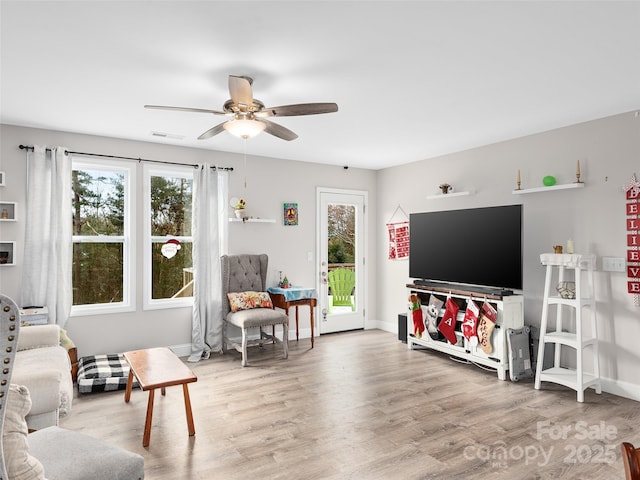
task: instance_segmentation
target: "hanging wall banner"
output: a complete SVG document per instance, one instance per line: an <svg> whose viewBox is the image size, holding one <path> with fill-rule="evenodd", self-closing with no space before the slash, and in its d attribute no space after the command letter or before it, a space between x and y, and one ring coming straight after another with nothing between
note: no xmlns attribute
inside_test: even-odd
<svg viewBox="0 0 640 480"><path fill-rule="evenodd" d="M640 307L640 201L640 183L633 174L631 182L623 186L626 196L626 213L627 217L626 221L627 239L627 261L628 293L634 295L634 304Z"/></svg>
<svg viewBox="0 0 640 480"><path fill-rule="evenodd" d="M392 260L407 258L409 255L409 222L401 222L397 223L387 223L389 242L389 259Z"/></svg>

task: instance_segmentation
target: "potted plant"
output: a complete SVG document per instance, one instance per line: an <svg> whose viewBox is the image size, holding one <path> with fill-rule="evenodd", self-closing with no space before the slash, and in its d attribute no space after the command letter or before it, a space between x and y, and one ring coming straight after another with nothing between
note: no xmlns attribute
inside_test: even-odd
<svg viewBox="0 0 640 480"><path fill-rule="evenodd" d="M241 198L235 203L234 208L236 218L241 219L245 217L245 212L246 204L245 199Z"/></svg>
<svg viewBox="0 0 640 480"><path fill-rule="evenodd" d="M443 183L439 185L439 187L444 195L445 194L446 194L453 191L453 187L449 184L447 183Z"/></svg>

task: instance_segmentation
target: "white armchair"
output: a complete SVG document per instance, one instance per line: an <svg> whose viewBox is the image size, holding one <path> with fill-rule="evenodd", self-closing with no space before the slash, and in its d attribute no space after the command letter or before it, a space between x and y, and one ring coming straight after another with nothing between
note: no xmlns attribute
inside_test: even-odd
<svg viewBox="0 0 640 480"><path fill-rule="evenodd" d="M56 426L46 427L29 435L25 417L32 404L28 388L22 385L16 385L13 372L18 366L18 357L21 353L50 347L39 347L39 342L32 343L30 339L23 339L22 334L35 327L20 328L19 308L10 298L0 294L0 362L3 366L0 370L0 479L77 480L142 480L144 476L144 458L138 454L81 433L63 429ZM19 351L19 347L29 344L35 348Z"/></svg>
<svg viewBox="0 0 640 480"><path fill-rule="evenodd" d="M73 382L71 376L71 363L66 349L60 345L60 328L56 324L22 327L18 342L12 381L17 384L27 386L31 397L32 406L29 414L26 418L29 429L37 430L50 426L57 426L59 417L67 415L71 410L73 395Z"/></svg>

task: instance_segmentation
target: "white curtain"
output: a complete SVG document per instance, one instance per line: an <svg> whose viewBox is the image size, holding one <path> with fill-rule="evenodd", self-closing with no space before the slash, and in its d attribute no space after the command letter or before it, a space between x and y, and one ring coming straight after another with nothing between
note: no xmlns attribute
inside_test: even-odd
<svg viewBox="0 0 640 480"><path fill-rule="evenodd" d="M193 252L194 294L192 330L192 352L188 360L195 363L203 358L208 358L211 352L221 352L223 347L222 295L220 257L226 250L227 225L228 221L226 203L228 184L228 172L218 171L205 164L200 166L194 177L192 222Z"/></svg>
<svg viewBox="0 0 640 480"><path fill-rule="evenodd" d="M71 272L72 244L71 160L64 147L52 147L34 146L33 152L27 151L27 187L24 254L21 293L21 306L48 306L50 321L64 327L69 316L72 303L72 276Z"/></svg>

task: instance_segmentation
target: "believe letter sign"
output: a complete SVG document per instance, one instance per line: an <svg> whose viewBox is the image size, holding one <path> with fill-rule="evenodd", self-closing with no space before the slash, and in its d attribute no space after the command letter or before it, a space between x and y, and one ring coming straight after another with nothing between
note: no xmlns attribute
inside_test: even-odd
<svg viewBox="0 0 640 480"><path fill-rule="evenodd" d="M639 306L640 284L640 183L633 174L631 183L624 186L624 190L626 194L626 213L627 217L626 221L627 239L627 261L628 293L635 295L634 303Z"/></svg>

